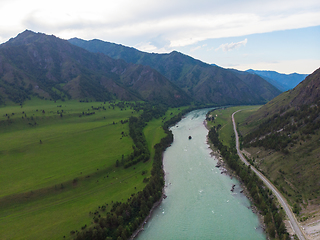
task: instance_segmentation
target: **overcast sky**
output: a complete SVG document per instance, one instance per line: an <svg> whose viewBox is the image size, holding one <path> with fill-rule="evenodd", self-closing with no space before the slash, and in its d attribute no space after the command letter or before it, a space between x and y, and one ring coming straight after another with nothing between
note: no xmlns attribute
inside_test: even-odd
<svg viewBox="0 0 320 240"><path fill-rule="evenodd" d="M311 73L320 67L320 0L191 0L163 0L159 1L145 0L94 0L88 1L62 0L49 1L37 0L0 0L0 43L5 42L26 29L57 36L64 39L76 37L88 40L95 38L137 48L144 51L162 53L176 50L208 63L214 63L225 68L271 70L286 73L296 72L303 73Z"/></svg>

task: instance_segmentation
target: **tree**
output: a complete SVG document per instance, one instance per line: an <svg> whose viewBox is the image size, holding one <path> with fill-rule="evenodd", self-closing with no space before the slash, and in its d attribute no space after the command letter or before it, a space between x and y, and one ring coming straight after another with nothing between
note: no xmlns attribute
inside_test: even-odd
<svg viewBox="0 0 320 240"><path fill-rule="evenodd" d="M271 222L270 222L267 227L267 230L270 236L273 238L275 237L275 227L273 223Z"/></svg>

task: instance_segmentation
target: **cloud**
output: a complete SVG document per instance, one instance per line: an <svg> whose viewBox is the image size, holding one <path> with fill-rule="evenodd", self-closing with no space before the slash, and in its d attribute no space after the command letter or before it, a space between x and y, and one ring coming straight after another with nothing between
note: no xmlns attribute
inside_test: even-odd
<svg viewBox="0 0 320 240"><path fill-rule="evenodd" d="M230 51L234 49L240 48L241 46L245 46L247 43L247 38L242 41L235 43L231 42L233 43L228 43L220 45L217 49L214 50L218 51L220 49L221 49L225 52Z"/></svg>
<svg viewBox="0 0 320 240"><path fill-rule="evenodd" d="M151 42L143 42L138 44L134 47L137 49L141 51L147 52L151 52L157 50L157 47L151 44Z"/></svg>
<svg viewBox="0 0 320 240"><path fill-rule="evenodd" d="M281 59L318 58L314 53L319 51L318 45L313 45L312 53L301 56L296 55L297 49L303 50L307 44L302 44L289 38L275 39L270 43L276 47L280 41L291 43L285 49L269 54L273 51L263 51L258 55L250 51L249 47L245 48L251 56L243 57L238 62L235 57L238 51L231 51L244 47L250 37L250 47L261 49L261 46L266 47L265 40L256 42L253 34L262 33L270 33L283 30L300 29L315 26L320 26L320 0L272 0L264 1L244 0L240 1L234 0L225 1L217 0L165 0L159 1L151 0L123 0L111 1L91 0L89 5L86 1L67 0L0 0L0 43L3 43L26 29L53 35L65 39L76 37L88 40L96 38L107 41L135 47L143 51L162 53L178 50L209 63L215 62L222 66L221 61L225 63L247 63L248 68L258 67L262 69L265 67L279 69L289 69L291 64L285 63L271 63L272 60L281 61L280 51L285 57ZM307 72L311 69L302 69L302 67L315 66L314 62L304 62L290 67L300 72ZM318 39L319 30L307 34L310 39ZM233 40L219 40L232 36ZM214 54L209 50L220 50ZM235 42L234 37L243 41ZM202 44L208 42L208 47ZM223 52L229 51L229 55Z"/></svg>
<svg viewBox="0 0 320 240"><path fill-rule="evenodd" d="M204 45L201 45L194 47L190 49L190 52L193 52L202 48L208 47L207 46L207 44L202 44Z"/></svg>
<svg viewBox="0 0 320 240"><path fill-rule="evenodd" d="M320 25L320 0L314 0L279 0L258 1L246 0L240 1L232 0L228 1L214 0L164 0L160 1L140 0L123 0L111 1L91 0L90 4L73 0L50 0L46 1L36 0L2 0L0 4L0 43L4 42L26 29L53 35L65 39L76 37L88 40L96 38L107 41L135 47L142 51L162 53L169 52L173 50L185 49L196 58L204 60L203 56L205 47L200 42L212 39L235 37L242 37L257 33L266 33L281 30L302 28ZM223 51L229 51L245 46L246 42L231 43L226 40L227 43L218 47ZM206 50L216 50L217 45L209 45ZM212 56L205 61L211 62ZM253 44L251 37L249 45Z"/></svg>
<svg viewBox="0 0 320 240"><path fill-rule="evenodd" d="M159 36L150 39L150 43L155 46L159 49L166 48L170 45L170 41L161 35L157 35Z"/></svg>
<svg viewBox="0 0 320 240"><path fill-rule="evenodd" d="M168 50L172 51L173 49L168 48L168 46L164 45L161 48L157 43L151 42L141 42L137 44L133 47L141 51L147 52L152 53L150 52L164 53L168 53Z"/></svg>
<svg viewBox="0 0 320 240"><path fill-rule="evenodd" d="M87 39L98 38L103 40L129 44L133 46L142 42L150 43L159 49L181 47L196 44L201 41L212 38L234 37L280 30L300 28L320 25L320 2L316 0L306 0L302 2L298 0L279 0L257 1L245 0L241 1L197 0L184 1L180 0L170 0L156 1L138 0L134 1L128 0L109 1L91 0L90 4L73 0L61 0L49 1L31 0L27 1L19 0L3 0L0 4L0 40L15 36L23 29L28 29L38 32L43 32L67 39L75 36ZM163 43L154 41L159 35L165 42Z"/></svg>
<svg viewBox="0 0 320 240"><path fill-rule="evenodd" d="M197 46L195 47L190 49L191 52L195 51L202 48L200 47L202 46Z"/></svg>

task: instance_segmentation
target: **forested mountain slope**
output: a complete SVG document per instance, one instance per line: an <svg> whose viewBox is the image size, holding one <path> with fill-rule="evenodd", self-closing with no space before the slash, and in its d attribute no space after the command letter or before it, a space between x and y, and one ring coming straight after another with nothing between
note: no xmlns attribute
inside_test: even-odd
<svg viewBox="0 0 320 240"><path fill-rule="evenodd" d="M251 77L245 77L237 72L210 65L178 52L174 51L168 54L158 54L142 52L136 49L127 47L120 45L99 40L86 41L81 39L73 38L69 42L92 52L100 52L116 59L123 59L127 62L149 66L157 70L171 81L184 90L189 96L202 103L215 103L220 105L227 104L253 104L264 103L279 95L280 91L257 75L247 74Z"/></svg>

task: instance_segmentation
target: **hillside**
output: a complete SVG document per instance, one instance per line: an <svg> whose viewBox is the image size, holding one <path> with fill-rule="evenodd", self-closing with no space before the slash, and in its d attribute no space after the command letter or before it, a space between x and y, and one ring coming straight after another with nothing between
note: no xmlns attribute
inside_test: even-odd
<svg viewBox="0 0 320 240"><path fill-rule="evenodd" d="M308 232L311 225L317 230L310 234L320 233L320 225L312 225L318 219L320 219L320 154L320 93L319 89L320 81L320 68L313 73L310 75L295 88L280 95L260 108L253 114L244 120L240 122L239 128L243 136L243 146L248 153L247 155L255 166L262 170L284 195L288 200L297 216L303 223ZM240 120L243 116L239 113Z"/></svg>
<svg viewBox="0 0 320 240"><path fill-rule="evenodd" d="M320 69L315 71L293 89L285 92L270 101L266 104L253 115L248 120L252 119L252 121L258 121L266 117L280 112L282 113L287 110L292 109L300 109L301 106L305 105L309 105L316 102L320 96L319 89L320 82L319 77L320 73Z"/></svg>
<svg viewBox="0 0 320 240"><path fill-rule="evenodd" d="M69 42L92 52L98 52L103 53L115 59L122 59L127 62L149 66L158 71L175 84L186 92L189 96L202 103L215 103L220 105L235 104L257 104L266 102L278 95L280 91L260 77L259 76L246 73L248 77L243 77L243 74L207 64L181 53L174 51L168 54L158 54L142 52L136 49L112 43L96 40L87 41L75 38L69 40Z"/></svg>
<svg viewBox="0 0 320 240"><path fill-rule="evenodd" d="M126 62L122 60L115 60L101 53L92 53L71 44L67 41L51 36L26 30L22 33L0 46L0 91L1 95L0 100L3 103L9 100L20 103L34 95L44 98L55 100L60 99L72 99L104 101L112 99L127 100L142 100L154 102L158 102L177 106L189 103L191 99L180 89L159 73L147 66L138 65Z"/></svg>
<svg viewBox="0 0 320 240"><path fill-rule="evenodd" d="M307 74L301 74L295 73L287 74L283 74L273 71L268 71L254 70L250 69L245 72L247 72L259 75L261 77L276 87L281 91L286 91L294 88L295 87L309 75Z"/></svg>

